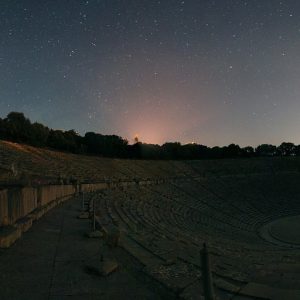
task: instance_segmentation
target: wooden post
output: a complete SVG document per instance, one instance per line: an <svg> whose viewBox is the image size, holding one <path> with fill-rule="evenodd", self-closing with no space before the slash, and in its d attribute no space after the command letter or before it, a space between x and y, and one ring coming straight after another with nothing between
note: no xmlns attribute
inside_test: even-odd
<svg viewBox="0 0 300 300"><path fill-rule="evenodd" d="M203 247L203 248L200 252L201 256L202 270L202 276L203 284L204 296L205 300L215 300L213 284L210 262L209 254L205 243L204 242Z"/></svg>

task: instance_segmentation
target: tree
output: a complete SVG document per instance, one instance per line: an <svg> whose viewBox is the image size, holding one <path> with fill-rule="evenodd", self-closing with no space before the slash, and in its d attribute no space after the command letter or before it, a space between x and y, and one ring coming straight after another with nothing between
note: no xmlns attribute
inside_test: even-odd
<svg viewBox="0 0 300 300"><path fill-rule="evenodd" d="M169 159L178 159L179 157L181 145L179 142L169 142L162 145L162 154L164 158Z"/></svg>
<svg viewBox="0 0 300 300"><path fill-rule="evenodd" d="M49 133L48 139L47 142L48 146L49 146L56 149L63 150L67 150L67 142L65 139L63 131L59 130L53 130L51 129Z"/></svg>
<svg viewBox="0 0 300 300"><path fill-rule="evenodd" d="M295 150L294 151L296 156L300 156L300 145L296 145L298 146L295 146Z"/></svg>
<svg viewBox="0 0 300 300"><path fill-rule="evenodd" d="M79 145L80 143L80 139L78 135L75 131L76 130L67 130L69 131L64 131L63 136L64 134L65 146L65 150L72 152L78 152Z"/></svg>
<svg viewBox="0 0 300 300"><path fill-rule="evenodd" d="M207 146L195 144L196 143L188 143L190 144L186 144L180 147L180 155L179 155L181 159L199 159L208 158L209 156L209 150L210 150Z"/></svg>
<svg viewBox="0 0 300 300"><path fill-rule="evenodd" d="M161 148L159 145L151 144L139 143L134 144L137 145L136 148L139 152L139 157L143 158L144 159L159 159L161 156Z"/></svg>
<svg viewBox="0 0 300 300"><path fill-rule="evenodd" d="M283 142L277 149L279 155L284 156L288 156L295 155L296 146L292 143Z"/></svg>
<svg viewBox="0 0 300 300"><path fill-rule="evenodd" d="M241 152L241 148L237 145L235 144L231 144L226 147L223 147L223 156L227 158L232 158L241 156L242 150Z"/></svg>
<svg viewBox="0 0 300 300"><path fill-rule="evenodd" d="M19 142L28 142L28 141L32 140L31 129L31 123L29 119L25 118L24 114L19 112L10 112L4 120L5 124L6 132L6 137L11 140Z"/></svg>
<svg viewBox="0 0 300 300"><path fill-rule="evenodd" d="M243 154L243 156L247 157L251 157L254 156L255 152L253 147L249 146L247 146L241 149Z"/></svg>
<svg viewBox="0 0 300 300"><path fill-rule="evenodd" d="M128 141L117 135L104 135L92 132L87 132L84 137L80 136L75 130L64 131L51 129L37 122L33 123L20 112L10 112L5 119L0 119L0 139L4 139L16 142L26 143L34 146L45 147L51 147L55 149L67 151L75 153L86 153L108 157L132 158L155 159L202 159L213 158L211 159L262 156L273 156L277 155L286 156L300 156L300 145L297 146L292 143L283 142L279 147L268 144L264 144L260 145L255 149L249 146L242 148L234 143L224 147L216 147L210 148L206 146L193 143L182 145L178 142L167 142L161 146L157 145L142 143L139 140L138 136L135 137L133 145L128 145Z"/></svg>
<svg viewBox="0 0 300 300"><path fill-rule="evenodd" d="M31 125L31 129L32 133L31 134L33 137L32 141L32 145L36 146L43 147L47 146L47 142L50 130L49 129L49 128L39 123L36 122Z"/></svg>
<svg viewBox="0 0 300 300"><path fill-rule="evenodd" d="M276 146L269 144L261 144L263 145L259 145L255 150L255 153L260 156L272 156L276 155Z"/></svg>
<svg viewBox="0 0 300 300"><path fill-rule="evenodd" d="M123 157L126 156L128 141L118 136L114 135L105 135L97 134L93 132L88 132L83 139L83 142L86 146L87 150L89 153L98 154L111 157L119 156Z"/></svg>
<svg viewBox="0 0 300 300"><path fill-rule="evenodd" d="M6 137L6 128L4 120L0 118L0 139L5 139Z"/></svg>
<svg viewBox="0 0 300 300"><path fill-rule="evenodd" d="M218 146L214 146L216 147L212 147L209 152L209 158L222 158L223 156L223 149Z"/></svg>

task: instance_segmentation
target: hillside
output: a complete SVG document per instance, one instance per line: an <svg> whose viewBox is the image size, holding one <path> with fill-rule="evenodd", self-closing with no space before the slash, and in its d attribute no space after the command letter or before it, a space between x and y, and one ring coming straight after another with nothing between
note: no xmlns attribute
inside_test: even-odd
<svg viewBox="0 0 300 300"><path fill-rule="evenodd" d="M68 181L75 179L81 182L97 182L109 179L124 180L138 178L160 178L181 177L214 176L227 176L240 174L259 173L299 172L300 168L300 159L296 157L280 158L282 157L270 158L234 159L212 160L184 161L137 160L105 158L93 156L79 155L55 151L42 148L36 148L31 146L4 141L0 141L0 184L12 184L24 181L30 181L38 184L44 183L63 181Z"/></svg>

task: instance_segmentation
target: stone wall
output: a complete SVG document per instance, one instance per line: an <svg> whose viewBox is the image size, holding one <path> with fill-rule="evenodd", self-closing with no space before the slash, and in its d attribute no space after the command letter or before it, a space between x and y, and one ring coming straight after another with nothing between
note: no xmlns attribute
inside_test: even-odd
<svg viewBox="0 0 300 300"><path fill-rule="evenodd" d="M41 186L36 188L28 187L17 187L4 190L0 190L0 226L12 225L18 220L25 217L32 212L47 205L55 200L61 199L67 197L73 196L76 192L76 186L70 185L51 185L47 186Z"/></svg>
<svg viewBox="0 0 300 300"><path fill-rule="evenodd" d="M7 192L7 197L8 219L8 224L13 224L19 219L23 217L24 217L35 209L37 208L37 190L34 188L26 187L24 188L17 188L9 189Z"/></svg>
<svg viewBox="0 0 300 300"><path fill-rule="evenodd" d="M8 207L7 194L7 190L0 190L0 226L4 226L8 224Z"/></svg>
<svg viewBox="0 0 300 300"><path fill-rule="evenodd" d="M25 217L34 211L43 208L60 199L68 198L74 195L78 192L92 192L92 191L110 188L114 188L120 186L127 186L133 183L131 182L125 182L109 181L111 182L106 182L75 185L52 185L40 186L35 188L31 187L18 187L0 190L0 226L13 225L20 219Z"/></svg>
<svg viewBox="0 0 300 300"><path fill-rule="evenodd" d="M76 192L76 186L70 185L50 185L48 186L42 186L37 188L37 202L38 206L42 206L46 205L54 200L70 196L75 194Z"/></svg>
<svg viewBox="0 0 300 300"><path fill-rule="evenodd" d="M140 179L135 179L133 180L124 181L118 180L113 180L97 183L86 183L77 185L47 185L36 187L17 187L0 190L0 248L7 248L17 240L23 232L27 231L31 226L33 222L41 217L51 209L60 203L74 196L79 193L92 192L97 190L112 189L118 188L123 189L130 186L137 185L143 186L153 184L159 184L160 180Z"/></svg>
<svg viewBox="0 0 300 300"><path fill-rule="evenodd" d="M162 183L158 180L143 179L139 180L135 179L134 181L125 181L113 180L105 182L95 183L86 183L78 185L50 185L40 186L35 188L31 187L18 187L2 190L0 190L0 226L12 225L20 219L25 217L34 211L43 208L48 205L54 206L52 202L61 199L68 198L79 192L92 192L98 190L120 188L125 188L134 185L142 185L140 186Z"/></svg>

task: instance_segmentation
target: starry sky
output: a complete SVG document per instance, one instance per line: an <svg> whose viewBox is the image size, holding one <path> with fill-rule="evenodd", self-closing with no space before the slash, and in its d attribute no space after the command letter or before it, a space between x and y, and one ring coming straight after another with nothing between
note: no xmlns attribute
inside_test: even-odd
<svg viewBox="0 0 300 300"><path fill-rule="evenodd" d="M106 134L116 134L128 139L131 144L136 133L142 142L162 144L167 141L195 142L211 146L236 143L242 146L266 143L279 144L285 140L300 144L300 1L254 0L245 1L233 0L188 0L184 1L170 0L153 1L149 0L42 0L1 0L0 5L0 117L5 117L9 111L21 111L33 121L37 121L56 129L74 129L81 134L90 131Z"/></svg>

